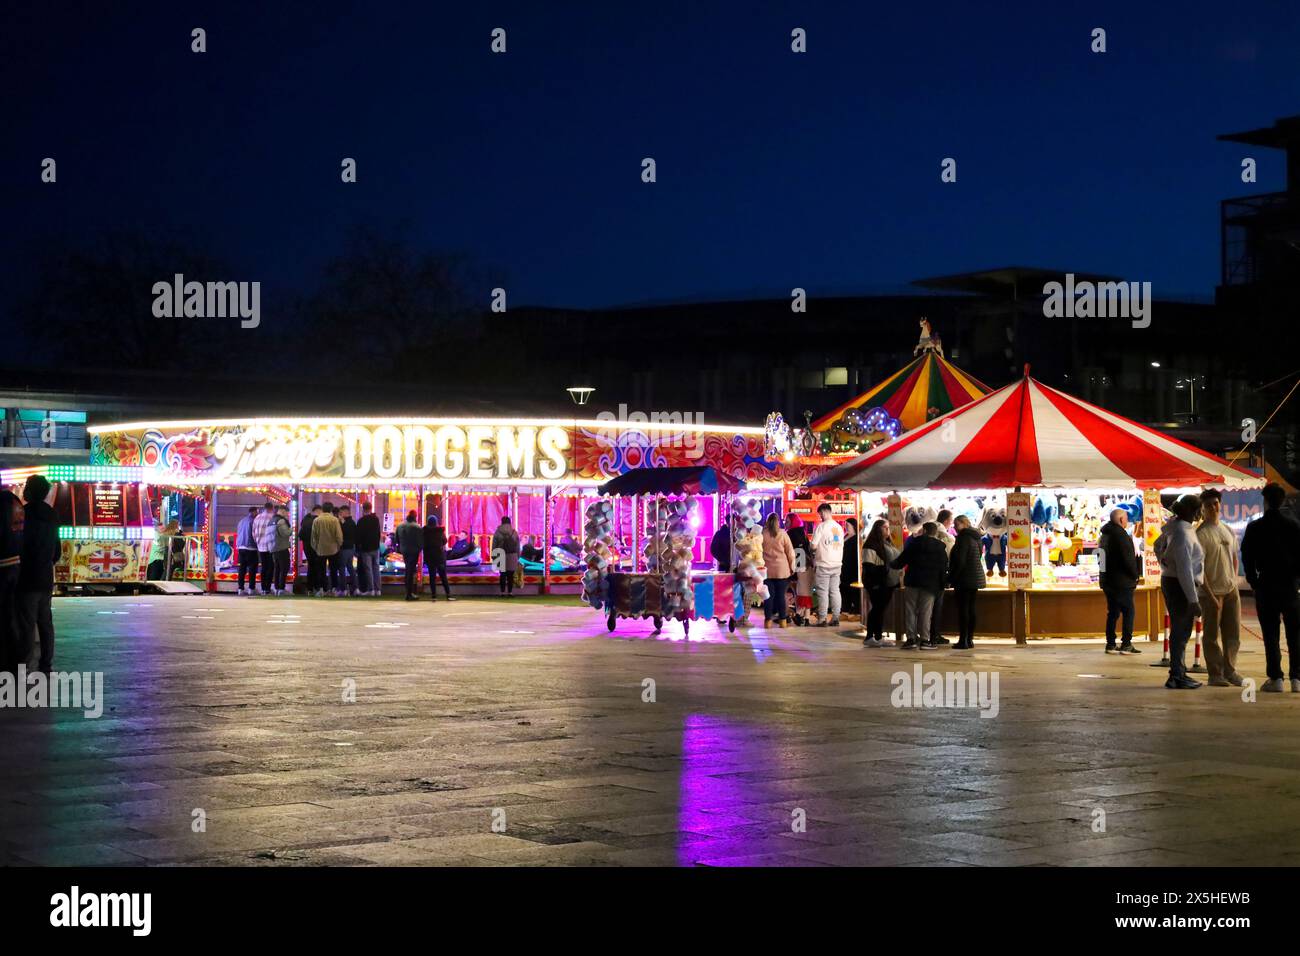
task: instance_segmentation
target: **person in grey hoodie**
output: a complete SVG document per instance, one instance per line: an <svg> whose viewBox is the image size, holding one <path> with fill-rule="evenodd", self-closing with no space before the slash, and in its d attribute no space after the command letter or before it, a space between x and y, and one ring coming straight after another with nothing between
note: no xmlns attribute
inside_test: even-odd
<svg viewBox="0 0 1300 956"><path fill-rule="evenodd" d="M274 533L273 552L274 572L272 594L283 595L286 591L287 575L290 563L290 552L293 536L292 527L289 520L289 511L287 506L280 505L276 507L272 528Z"/></svg>
<svg viewBox="0 0 1300 956"><path fill-rule="evenodd" d="M1185 651L1195 620L1201 613L1198 590L1204 578L1204 553L1193 526L1201 511L1200 499L1193 495L1182 495L1173 504L1174 517L1165 524L1153 547L1161 568L1161 588L1170 619L1170 673L1165 686L1170 689L1198 689L1201 683L1187 676L1184 659Z"/></svg>

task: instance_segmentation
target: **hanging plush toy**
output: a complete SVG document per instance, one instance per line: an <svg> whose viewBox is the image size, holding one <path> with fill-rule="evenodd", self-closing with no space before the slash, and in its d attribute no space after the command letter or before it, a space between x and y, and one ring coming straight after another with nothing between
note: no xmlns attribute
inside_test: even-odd
<svg viewBox="0 0 1300 956"><path fill-rule="evenodd" d="M693 592L690 579L692 550L694 539L690 529L692 512L697 505L694 497L683 500L661 500L656 511L656 529L658 533L651 546L655 567L662 576L662 609L665 617L685 615L693 606Z"/></svg>
<svg viewBox="0 0 1300 956"><path fill-rule="evenodd" d="M909 537L919 535L922 527L926 521L934 521L938 515L933 507L914 505L910 505L904 511L904 527Z"/></svg>
<svg viewBox="0 0 1300 956"><path fill-rule="evenodd" d="M1057 496L1049 493L1036 496L1031 513L1031 523L1037 526L1045 526L1050 525L1061 515Z"/></svg>
<svg viewBox="0 0 1300 956"><path fill-rule="evenodd" d="M584 537L584 561L586 568L583 578L583 601L598 609L603 609L607 601L608 576L614 560L611 548L613 515L613 502L601 499L589 505L585 512Z"/></svg>
<svg viewBox="0 0 1300 956"><path fill-rule="evenodd" d="M755 500L745 501L738 498L733 500L731 520L731 534L736 556L736 578L743 584L746 597L756 596L767 601L768 593L765 581L762 547L762 515Z"/></svg>
<svg viewBox="0 0 1300 956"><path fill-rule="evenodd" d="M985 507L979 521L980 530L986 534L1002 534L1006 532L1007 524L1005 507Z"/></svg>
<svg viewBox="0 0 1300 956"><path fill-rule="evenodd" d="M1141 495L1135 495L1131 497L1113 502L1108 510L1112 510L1118 508L1125 511L1129 517L1130 524L1136 525L1142 521L1143 517L1143 499Z"/></svg>

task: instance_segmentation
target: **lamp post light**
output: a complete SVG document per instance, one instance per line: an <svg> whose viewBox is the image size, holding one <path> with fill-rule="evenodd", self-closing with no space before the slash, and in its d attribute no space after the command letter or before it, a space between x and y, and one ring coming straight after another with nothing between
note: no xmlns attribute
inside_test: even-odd
<svg viewBox="0 0 1300 956"><path fill-rule="evenodd" d="M1198 379L1203 379L1204 375L1198 375L1174 368L1168 368L1163 370L1182 376L1174 380L1174 390L1182 389L1185 380L1189 393L1188 424L1195 424L1197 420L1195 397ZM1159 370L1163 368L1162 363L1153 360L1150 364L1152 368Z"/></svg>
<svg viewBox="0 0 1300 956"><path fill-rule="evenodd" d="M591 395L594 391L594 387L584 386L570 386L566 390L574 404L578 406L582 406L586 405Z"/></svg>

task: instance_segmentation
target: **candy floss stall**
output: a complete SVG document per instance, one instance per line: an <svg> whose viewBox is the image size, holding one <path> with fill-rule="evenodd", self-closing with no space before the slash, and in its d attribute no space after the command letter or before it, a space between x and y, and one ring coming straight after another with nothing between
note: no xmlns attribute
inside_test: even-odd
<svg viewBox="0 0 1300 956"><path fill-rule="evenodd" d="M765 460L762 428L605 420L405 418L269 419L144 422L92 427L91 463L106 480L129 474L149 487L182 488L200 500L193 566L186 572L212 591L236 589L236 528L243 515L269 501L287 506L295 537L305 515L318 503L349 506L354 521L368 504L380 518L382 584L396 590L403 584L403 558L393 545L393 532L412 510L420 523L436 514L448 534L448 570L453 589L495 591L498 576L491 563L491 535L505 515L520 535L523 588L579 593L583 578L582 539L586 508L601 484L635 468L707 466L723 475L773 490L809 475L801 466ZM301 541L293 540L289 581L305 588L306 560ZM633 536L633 508L625 506L615 514L614 533L622 542ZM695 542L695 556L708 555L706 539ZM709 531L716 516L704 515Z"/></svg>
<svg viewBox="0 0 1300 956"><path fill-rule="evenodd" d="M865 529L878 517L887 520L896 546L944 508L969 517L982 534L988 587L977 596L977 634L1017 639L1101 636L1107 609L1099 584L1098 530L1116 508L1127 513L1143 579L1137 590L1134 630L1156 640L1163 618L1158 566L1152 546L1166 517L1161 505L1161 492L1259 488L1263 479L1218 457L1030 379L1027 367L1025 377L821 475L810 486L858 491ZM955 627L955 601L944 603L945 631Z"/></svg>
<svg viewBox="0 0 1300 956"><path fill-rule="evenodd" d="M666 619L679 620L688 636L691 620L712 619L726 622L731 632L745 616L748 602L768 597L762 575L761 510L758 501L737 496L746 483L706 467L638 468L600 486L602 498L589 504L586 510L584 600L607 617L608 630L613 631L619 618L651 618L657 635ZM731 572L715 572L709 563L694 560L695 543L704 508L701 499L709 499L729 518ZM617 499L626 496L644 501L629 555L619 555L613 530Z"/></svg>

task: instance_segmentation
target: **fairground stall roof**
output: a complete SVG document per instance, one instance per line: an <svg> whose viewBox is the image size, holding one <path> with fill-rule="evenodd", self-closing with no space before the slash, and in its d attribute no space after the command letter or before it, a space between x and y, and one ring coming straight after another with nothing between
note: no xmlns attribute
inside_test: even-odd
<svg viewBox="0 0 1300 956"><path fill-rule="evenodd" d="M603 495L622 495L659 494L676 495L713 494L717 493L732 494L745 489L746 483L742 480L720 472L709 466L692 467L645 467L626 472L599 486L598 491Z"/></svg>
<svg viewBox="0 0 1300 956"><path fill-rule="evenodd" d="M711 468L719 475L747 483L751 488L806 481L815 471L802 463L767 458L764 428L697 421L621 420L603 413L595 419L463 418L392 417L384 418L266 418L141 422L91 427L91 464L105 468L134 468L149 483L228 486L295 485L328 483L332 486L482 485L555 486L571 483L594 486L626 472L649 467Z"/></svg>
<svg viewBox="0 0 1300 956"><path fill-rule="evenodd" d="M1027 366L1025 377L823 474L811 486L882 491L938 489L1041 487L1170 488L1208 485L1229 488L1259 488L1264 479L1223 459L1049 387L1029 377Z"/></svg>
<svg viewBox="0 0 1300 956"><path fill-rule="evenodd" d="M828 430L851 410L880 408L899 423L902 431L909 431L936 417L961 407L991 390L986 385L954 366L936 350L927 349L905 367L870 389L813 421L810 426L815 433Z"/></svg>

